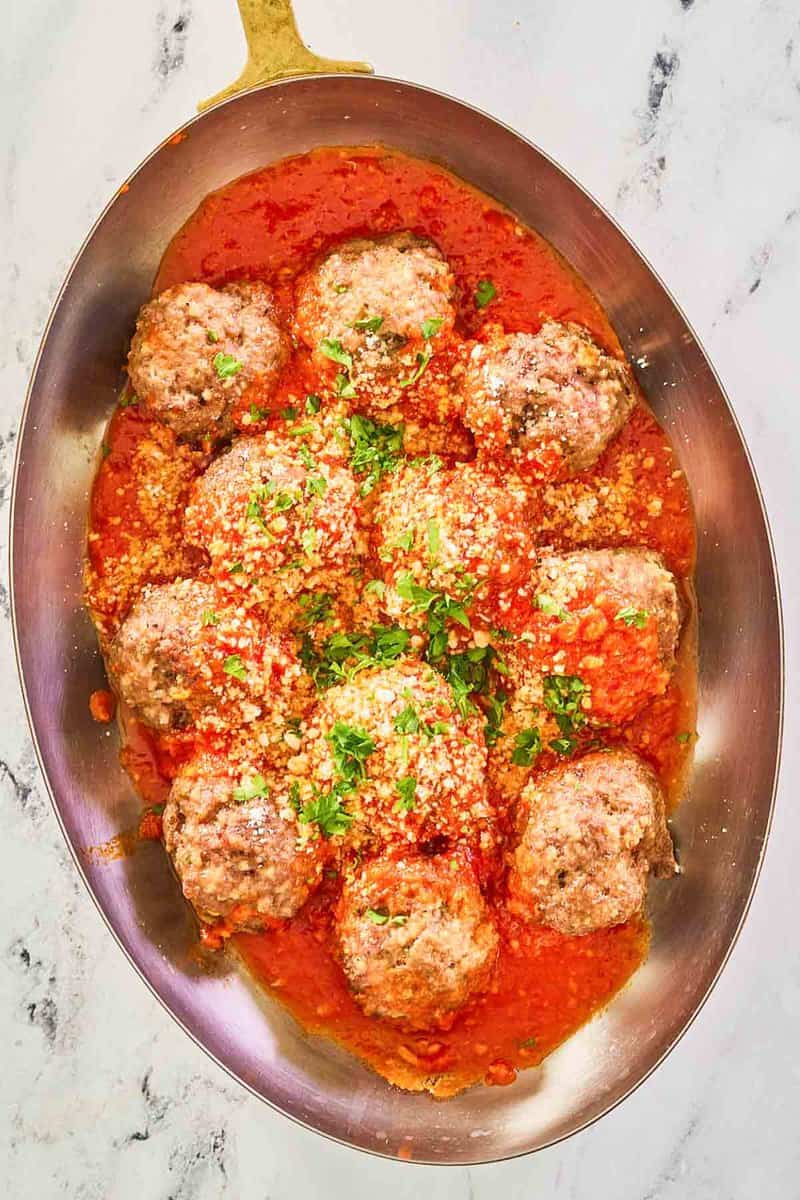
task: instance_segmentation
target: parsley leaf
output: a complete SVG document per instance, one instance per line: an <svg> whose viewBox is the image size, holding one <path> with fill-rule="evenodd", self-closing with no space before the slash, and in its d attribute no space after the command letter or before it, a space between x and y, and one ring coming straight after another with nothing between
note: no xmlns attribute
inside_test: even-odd
<svg viewBox="0 0 800 1200"><path fill-rule="evenodd" d="M251 403L249 409L249 415L252 422L266 421L270 416L270 410L259 407L255 403Z"/></svg>
<svg viewBox="0 0 800 1200"><path fill-rule="evenodd" d="M408 914L399 914L391 917L387 910L381 909L366 908L365 912L365 916L374 924L381 926L388 924L397 925L405 925L408 919Z"/></svg>
<svg viewBox="0 0 800 1200"><path fill-rule="evenodd" d="M474 295L474 301L477 308L482 309L486 307L497 295L496 289L493 283L488 279L482 279L477 285Z"/></svg>
<svg viewBox="0 0 800 1200"><path fill-rule="evenodd" d="M443 318L427 318L422 322L421 329L423 340L429 340L438 334L441 328L443 322Z"/></svg>
<svg viewBox="0 0 800 1200"><path fill-rule="evenodd" d="M360 487L360 495L364 497L370 493L384 475L395 470L399 464L403 449L404 425L379 424L359 414L354 414L345 423L350 440L350 467L356 475L366 475Z"/></svg>
<svg viewBox="0 0 800 1200"><path fill-rule="evenodd" d="M344 808L339 794L335 789L325 793L318 792L313 799L306 803L299 812L298 819L302 824L316 824L323 835L327 837L344 834L349 828L354 817Z"/></svg>
<svg viewBox="0 0 800 1200"><path fill-rule="evenodd" d="M416 354L416 366L408 378L398 380L398 386L405 389L414 385L421 377L427 368L432 357L431 352L427 349Z"/></svg>
<svg viewBox="0 0 800 1200"><path fill-rule="evenodd" d="M317 414L320 410L322 402L320 397L315 394L310 394L306 396L305 406L306 410L309 415Z"/></svg>
<svg viewBox="0 0 800 1200"><path fill-rule="evenodd" d="M368 582L364 588L364 594L374 593L381 599L384 595L386 590L386 586L383 580L379 579L373 579Z"/></svg>
<svg viewBox="0 0 800 1200"><path fill-rule="evenodd" d="M201 615L201 625L204 627L217 626L220 622L220 617L213 609L205 609Z"/></svg>
<svg viewBox="0 0 800 1200"><path fill-rule="evenodd" d="M486 721L484 728L484 735L487 746L493 746L499 738L503 736L502 725L505 707L508 698L505 692L499 690L487 699L485 707Z"/></svg>
<svg viewBox="0 0 800 1200"><path fill-rule="evenodd" d="M308 635L304 636L300 651L300 660L320 691L355 676L358 672L373 666L384 665L396 661L407 649L410 639L410 633L398 626L374 625L370 633L363 632L335 633L325 640L320 649L316 649Z"/></svg>
<svg viewBox="0 0 800 1200"><path fill-rule="evenodd" d="M562 621L570 619L570 613L544 592L536 595L535 600L537 607L546 615L556 617Z"/></svg>
<svg viewBox="0 0 800 1200"><path fill-rule="evenodd" d="M367 778L366 760L376 749L375 743L368 733L361 727L348 725L342 722L336 722L327 738L331 745L335 768L342 782L348 791L353 790Z"/></svg>
<svg viewBox="0 0 800 1200"><path fill-rule="evenodd" d="M240 782L240 786L234 789L233 794L234 800L238 803L245 803L257 798L267 798L269 795L269 789L263 774L257 774L248 779L242 778Z"/></svg>
<svg viewBox="0 0 800 1200"><path fill-rule="evenodd" d="M218 333L211 329L206 329L206 336L208 343L214 344L220 342L220 337Z"/></svg>
<svg viewBox="0 0 800 1200"><path fill-rule="evenodd" d="M369 332L378 332L383 324L384 318L379 316L377 317L367 317L355 321L353 327L358 330Z"/></svg>
<svg viewBox="0 0 800 1200"><path fill-rule="evenodd" d="M352 356L343 349L340 339L336 339L324 338L319 344L319 348L320 352L334 362L344 367L348 373L352 370L353 363Z"/></svg>
<svg viewBox="0 0 800 1200"><path fill-rule="evenodd" d="M227 657L223 664L223 671L227 674L239 680L244 680L247 676L247 671L241 659L240 655L234 654Z"/></svg>
<svg viewBox="0 0 800 1200"><path fill-rule="evenodd" d="M397 780L395 787L400 797L397 803L398 811L413 811L416 801L415 797L417 784L416 778L408 775Z"/></svg>
<svg viewBox="0 0 800 1200"><path fill-rule="evenodd" d="M309 477L306 481L305 487L309 495L320 497L324 496L327 490L327 480L323 475Z"/></svg>
<svg viewBox="0 0 800 1200"><path fill-rule="evenodd" d="M540 733L538 727L531 727L520 732L516 737L511 760L513 764L525 767L531 767L542 750Z"/></svg>
<svg viewBox="0 0 800 1200"><path fill-rule="evenodd" d="M441 548L441 537L438 523L435 518L430 518L427 522L427 532L429 552L432 560L437 559Z"/></svg>
<svg viewBox="0 0 800 1200"><path fill-rule="evenodd" d="M645 627L649 614L650 613L646 610L630 606L622 608L618 611L614 619L623 622L628 628L633 627L640 629Z"/></svg>
<svg viewBox="0 0 800 1200"><path fill-rule="evenodd" d="M242 363L233 356L221 351L214 356L213 365L219 379L225 380L234 376L242 369Z"/></svg>
<svg viewBox="0 0 800 1200"><path fill-rule="evenodd" d="M299 597L298 603L302 613L302 621L306 628L326 621L331 617L332 598L329 593L318 591L304 594Z"/></svg>

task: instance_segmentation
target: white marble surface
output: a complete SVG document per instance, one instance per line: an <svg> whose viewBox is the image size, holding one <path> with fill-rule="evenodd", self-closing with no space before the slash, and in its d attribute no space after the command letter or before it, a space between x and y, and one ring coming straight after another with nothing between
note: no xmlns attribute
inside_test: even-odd
<svg viewBox="0 0 800 1200"><path fill-rule="evenodd" d="M799 1197L800 993L795 880L800 823L793 809L799 776L796 671L789 675L787 736L780 800L764 873L744 934L711 1001L671 1058L635 1096L589 1131L550 1151L512 1163L477 1169L416 1168L361 1157L291 1125L232 1084L177 1028L132 974L78 882L37 776L16 686L5 584L2 588L0 759L3 847L0 877L0 1193L16 1200L68 1196L85 1200L352 1197L536 1196L600 1200L742 1200ZM528 135L563 163L622 221L687 310L728 388L760 473L773 524L786 607L789 665L798 655L800 432L797 416L798 279L800 275L800 13L795 0L501 0L405 0L400 10L362 0L297 0L298 17L324 54L369 58L380 72L429 83L487 108ZM17 423L36 347L57 288L90 223L127 173L149 149L238 71L244 49L232 0L8 0L0 49L0 121L3 149L0 288L0 498L7 504Z"/></svg>

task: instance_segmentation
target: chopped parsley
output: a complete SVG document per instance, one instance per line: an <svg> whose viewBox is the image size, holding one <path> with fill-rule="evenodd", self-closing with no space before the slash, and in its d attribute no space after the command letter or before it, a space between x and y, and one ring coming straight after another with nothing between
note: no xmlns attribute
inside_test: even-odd
<svg viewBox="0 0 800 1200"><path fill-rule="evenodd" d="M695 735L692 731L683 731L675 735L675 740L680 744L687 744Z"/></svg>
<svg viewBox="0 0 800 1200"><path fill-rule="evenodd" d="M375 742L365 730L357 726L352 726L336 721L327 739L331 745L335 767L344 790L353 790L367 778L366 760L376 749Z"/></svg>
<svg viewBox="0 0 800 1200"><path fill-rule="evenodd" d="M395 787L399 797L397 804L398 811L413 811L416 803L415 799L417 782L416 778L408 775L397 780Z"/></svg>
<svg viewBox="0 0 800 1200"><path fill-rule="evenodd" d="M294 406L288 406L282 409L280 414L284 421L287 422L294 421L298 414L298 409Z"/></svg>
<svg viewBox="0 0 800 1200"><path fill-rule="evenodd" d="M398 626L386 626L375 624L369 632L336 633L327 638L319 649L315 647L308 634L304 635L300 651L300 660L320 691L338 683L351 679L361 671L369 667L390 664L406 652L410 639L409 633Z"/></svg>
<svg viewBox="0 0 800 1200"><path fill-rule="evenodd" d="M383 317L378 316L362 318L355 321L353 327L358 330L375 333L379 331L384 321Z"/></svg>
<svg viewBox="0 0 800 1200"><path fill-rule="evenodd" d="M540 733L538 727L531 727L523 730L516 736L511 760L513 764L525 767L531 767L541 752L542 747Z"/></svg>
<svg viewBox="0 0 800 1200"><path fill-rule="evenodd" d="M417 383L427 368L432 357L431 352L426 348L425 350L416 354L416 366L407 378L398 380L398 386L405 389L410 387Z"/></svg>
<svg viewBox="0 0 800 1200"><path fill-rule="evenodd" d="M307 528L302 531L300 540L303 553L306 557L313 557L317 549L318 543L318 531L314 528Z"/></svg>
<svg viewBox="0 0 800 1200"><path fill-rule="evenodd" d="M556 602L553 598L544 593L536 594L535 601L537 606L545 615L556 617L561 621L570 619L570 613Z"/></svg>
<svg viewBox="0 0 800 1200"><path fill-rule="evenodd" d="M432 560L437 560L441 547L441 537L438 523L435 518L430 518L427 522L427 533L429 553Z"/></svg>
<svg viewBox="0 0 800 1200"><path fill-rule="evenodd" d="M203 627L216 626L220 624L220 617L213 609L205 609L201 615L201 624Z"/></svg>
<svg viewBox="0 0 800 1200"><path fill-rule="evenodd" d="M458 653L447 653L440 656L433 663L450 684L456 706L464 718L477 710L470 698L472 694L487 694L489 690L490 677L489 673L491 666L501 673L505 673L505 666L493 646L474 647Z"/></svg>
<svg viewBox="0 0 800 1200"><path fill-rule="evenodd" d="M318 591L301 595L298 602L302 613L302 624L307 628L326 621L331 617L332 598L329 593Z"/></svg>
<svg viewBox="0 0 800 1200"><path fill-rule="evenodd" d="M408 914L399 914L391 917L386 909L379 909L367 908L364 915L373 923L379 926L383 926L388 924L397 925L403 925L408 921Z"/></svg>
<svg viewBox="0 0 800 1200"><path fill-rule="evenodd" d="M121 395L118 403L120 408L125 408L138 405L139 401L138 396L132 393L128 393L126 392Z"/></svg>
<svg viewBox="0 0 800 1200"><path fill-rule="evenodd" d="M235 561L228 569L228 573L232 575L236 574L240 574L244 573L244 567L242 561Z"/></svg>
<svg viewBox="0 0 800 1200"><path fill-rule="evenodd" d="M384 596L386 590L386 586L383 580L377 579L373 579L368 582L364 588L364 594L374 594L381 598Z"/></svg>
<svg viewBox="0 0 800 1200"><path fill-rule="evenodd" d="M310 476L306 481L305 487L309 495L320 497L324 496L327 490L327 480L323 475L317 476Z"/></svg>
<svg viewBox="0 0 800 1200"><path fill-rule="evenodd" d="M275 494L273 501L273 507L275 511L279 513L287 511L296 506L299 501L299 497L295 494L287 491L280 491Z"/></svg>
<svg viewBox="0 0 800 1200"><path fill-rule="evenodd" d="M220 340L220 335L211 329L206 329L206 335L207 341L212 344L218 343Z"/></svg>
<svg viewBox="0 0 800 1200"><path fill-rule="evenodd" d="M234 789L233 794L234 800L238 803L245 803L257 798L267 798L269 795L269 789L264 776L260 774L257 774L248 779L242 778L240 782L240 786Z"/></svg>
<svg viewBox="0 0 800 1200"><path fill-rule="evenodd" d="M320 410L322 402L320 397L316 394L311 394L307 395L305 403L306 412L310 415L316 415Z"/></svg>
<svg viewBox="0 0 800 1200"><path fill-rule="evenodd" d="M467 607L477 584L466 576L461 582L463 599L457 599L445 592L428 589L416 583L409 571L400 573L397 579L396 589L401 598L409 602L412 613L425 613L429 640L427 655L429 661L435 661L445 653L447 646L446 622L454 622L467 629L471 628Z"/></svg>
<svg viewBox="0 0 800 1200"><path fill-rule="evenodd" d="M484 735L487 746L493 746L503 734L502 729L505 707L508 698L505 692L498 690L492 695L488 697L485 706L486 722L484 728Z"/></svg>
<svg viewBox="0 0 800 1200"><path fill-rule="evenodd" d="M303 806L298 815L299 822L303 824L317 824L319 831L326 837L344 834L349 828L353 819L352 815L344 808L341 797L335 789L325 793L319 792Z"/></svg>
<svg viewBox="0 0 800 1200"><path fill-rule="evenodd" d="M308 422L286 431L288 437L304 437L314 432L314 426Z"/></svg>
<svg viewBox="0 0 800 1200"><path fill-rule="evenodd" d="M222 380L226 380L236 375L242 369L242 363L232 355L220 351L214 356L213 363L218 378Z"/></svg>
<svg viewBox="0 0 800 1200"><path fill-rule="evenodd" d="M247 672L239 654L234 654L227 657L223 664L223 669L225 673L239 680L244 680L247 676Z"/></svg>
<svg viewBox="0 0 800 1200"><path fill-rule="evenodd" d="M334 382L335 393L339 398L349 399L355 397L356 393L356 389L348 375L340 372L336 376Z"/></svg>
<svg viewBox="0 0 800 1200"><path fill-rule="evenodd" d="M108 444L104 442L101 448L102 454L102 458L105 459L111 454L111 448Z"/></svg>
<svg viewBox="0 0 800 1200"><path fill-rule="evenodd" d="M438 334L441 328L443 322L443 318L427 318L422 322L421 329L423 340L429 340Z"/></svg>
<svg viewBox="0 0 800 1200"><path fill-rule="evenodd" d="M333 289L336 294L341 294L346 293L349 289L349 284L334 284Z"/></svg>
<svg viewBox="0 0 800 1200"><path fill-rule="evenodd" d="M551 740L549 744L551 749L562 755L569 755L573 753L578 743L574 735L586 725L587 718L581 707L581 700L589 692L589 688L580 677L568 675L546 675L543 679L544 705L554 716L562 737Z"/></svg>
<svg viewBox="0 0 800 1200"><path fill-rule="evenodd" d="M353 363L352 356L343 349L340 339L336 339L324 338L319 344L319 348L320 352L334 362L342 366L349 372L352 368Z"/></svg>
<svg viewBox="0 0 800 1200"><path fill-rule="evenodd" d="M496 288L490 279L483 279L478 282L474 295L474 300L475 304L478 309L484 309L497 295Z"/></svg>
<svg viewBox="0 0 800 1200"><path fill-rule="evenodd" d="M249 415L252 422L258 422L267 420L270 416L270 410L258 406L254 403L251 403L249 409Z"/></svg>
<svg viewBox="0 0 800 1200"><path fill-rule="evenodd" d="M359 414L354 414L345 423L350 440L350 466L355 474L365 476L360 488L360 495L364 497L370 493L384 475L395 470L399 465L403 449L404 425L379 424Z"/></svg>
<svg viewBox="0 0 800 1200"><path fill-rule="evenodd" d="M622 621L628 628L633 627L641 629L645 627L649 614L648 610L638 609L632 606L621 608L615 615L615 621Z"/></svg>

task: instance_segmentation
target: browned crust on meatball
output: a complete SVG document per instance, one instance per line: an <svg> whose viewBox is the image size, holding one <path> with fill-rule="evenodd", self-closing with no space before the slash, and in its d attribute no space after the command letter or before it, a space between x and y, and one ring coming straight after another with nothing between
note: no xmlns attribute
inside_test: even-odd
<svg viewBox="0 0 800 1200"><path fill-rule="evenodd" d="M335 340L352 359L349 380L359 392L368 392L374 407L386 407L404 398L400 380L413 374L423 343L431 350L445 342L452 332L455 319L453 274L438 248L429 240L404 231L378 239L353 239L334 248L298 281L295 326L298 337L310 347L321 366L331 362L319 349L323 339ZM426 340L423 335L423 323L432 320L440 322L435 334ZM369 320L379 324L376 329L358 325Z"/></svg>
<svg viewBox="0 0 800 1200"><path fill-rule="evenodd" d="M271 636L251 615L223 603L215 586L192 578L146 589L121 626L109 649L107 663L109 676L119 696L144 723L159 729L182 729L194 723L212 729L225 729L262 720L279 724L293 708L301 690L302 671L288 642Z"/></svg>
<svg viewBox="0 0 800 1200"><path fill-rule="evenodd" d="M676 869L671 839L666 822L664 797L655 775L640 759L626 751L595 752L561 766L528 784L521 796L521 839L512 856L509 889L513 906L532 919L567 935L580 935L628 921L640 913L644 905L648 873L669 877Z"/></svg>
<svg viewBox="0 0 800 1200"><path fill-rule="evenodd" d="M227 437L233 430L232 407L247 389L257 382L262 395L271 392L288 357L288 342L275 320L272 292L264 283L242 281L215 289L203 283L183 283L160 294L141 308L128 359L128 373L143 410L171 427L178 436L187 440Z"/></svg>
<svg viewBox="0 0 800 1200"><path fill-rule="evenodd" d="M474 433L480 455L507 451L523 470L529 460L536 463L544 453L560 458L562 474L574 474L592 465L623 426L635 405L633 386L628 364L604 352L581 326L548 320L535 335L490 329L485 341L475 344L462 382L466 424Z"/></svg>
<svg viewBox="0 0 800 1200"><path fill-rule="evenodd" d="M443 1023L475 993L488 985L497 956L498 936L468 862L462 855L443 855L433 858L374 859L346 882L340 902L336 930L341 961L354 999L368 1015L393 1020L413 1028L429 1028Z"/></svg>
<svg viewBox="0 0 800 1200"><path fill-rule="evenodd" d="M185 895L206 924L225 918L232 929L259 929L266 919L288 919L297 913L320 880L325 858L325 845L298 822L285 782L273 772L265 771L258 760L234 764L220 755L205 753L185 765L174 780L163 816L165 844L171 857Z"/></svg>

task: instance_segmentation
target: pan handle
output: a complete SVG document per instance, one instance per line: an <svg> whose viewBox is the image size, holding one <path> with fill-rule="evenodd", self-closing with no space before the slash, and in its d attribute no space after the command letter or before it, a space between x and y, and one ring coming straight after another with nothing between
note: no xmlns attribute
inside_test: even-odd
<svg viewBox="0 0 800 1200"><path fill-rule="evenodd" d="M368 63L344 61L320 57L309 50L302 40L296 23L291 0L237 0L247 42L248 58L243 71L231 85L198 105L199 111L256 85L292 76L315 73L356 72L372 72L373 68Z"/></svg>

